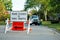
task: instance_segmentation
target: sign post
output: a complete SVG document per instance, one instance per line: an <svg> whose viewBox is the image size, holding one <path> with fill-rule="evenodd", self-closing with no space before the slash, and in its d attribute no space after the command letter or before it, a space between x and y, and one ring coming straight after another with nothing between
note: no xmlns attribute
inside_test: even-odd
<svg viewBox="0 0 60 40"><path fill-rule="evenodd" d="M5 33L5 35L7 31L11 29L11 27L9 27L9 19L7 17L6 24Z"/></svg>
<svg viewBox="0 0 60 40"><path fill-rule="evenodd" d="M30 18L29 20L28 27L27 34L29 34L30 28Z"/></svg>

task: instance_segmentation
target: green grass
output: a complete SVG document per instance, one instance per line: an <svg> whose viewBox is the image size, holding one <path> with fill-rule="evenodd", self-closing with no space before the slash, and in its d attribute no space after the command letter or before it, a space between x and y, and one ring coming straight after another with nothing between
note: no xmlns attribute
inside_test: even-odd
<svg viewBox="0 0 60 40"><path fill-rule="evenodd" d="M5 25L6 23L4 21L0 21L0 25Z"/></svg>
<svg viewBox="0 0 60 40"><path fill-rule="evenodd" d="M56 24L51 24L51 22L49 21L44 21L43 20L42 25L47 26L50 28L54 28L59 31L60 31L60 23Z"/></svg>

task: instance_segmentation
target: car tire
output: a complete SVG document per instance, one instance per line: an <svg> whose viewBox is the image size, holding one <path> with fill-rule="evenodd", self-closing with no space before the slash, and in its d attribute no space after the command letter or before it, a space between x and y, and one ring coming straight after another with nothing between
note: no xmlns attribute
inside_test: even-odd
<svg viewBox="0 0 60 40"><path fill-rule="evenodd" d="M32 25L32 24L33 23L29 24Z"/></svg>
<svg viewBox="0 0 60 40"><path fill-rule="evenodd" d="M38 23L35 23L35 25L38 25Z"/></svg>
<svg viewBox="0 0 60 40"><path fill-rule="evenodd" d="M40 23L37 24L40 25Z"/></svg>

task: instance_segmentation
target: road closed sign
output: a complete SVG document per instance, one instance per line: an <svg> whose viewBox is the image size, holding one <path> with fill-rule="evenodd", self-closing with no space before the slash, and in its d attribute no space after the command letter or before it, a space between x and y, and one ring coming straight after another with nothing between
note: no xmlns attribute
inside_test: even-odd
<svg viewBox="0 0 60 40"><path fill-rule="evenodd" d="M23 12L17 11L12 11L11 14L10 20L13 21L27 21L27 12Z"/></svg>

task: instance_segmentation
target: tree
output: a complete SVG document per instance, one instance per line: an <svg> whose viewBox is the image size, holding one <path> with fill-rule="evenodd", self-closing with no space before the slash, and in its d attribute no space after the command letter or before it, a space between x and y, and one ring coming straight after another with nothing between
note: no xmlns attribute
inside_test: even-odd
<svg viewBox="0 0 60 40"><path fill-rule="evenodd" d="M53 8L52 11L55 13L60 13L60 0L51 0L51 2L50 3Z"/></svg>
<svg viewBox="0 0 60 40"><path fill-rule="evenodd" d="M54 14L56 13L60 13L60 8L59 10L60 6L60 0L27 0L26 4L25 9L31 8L35 8L38 7L40 9L38 10L44 12L45 18L45 20L47 20L47 16L48 12L50 12ZM41 6L40 7L40 5L41 5Z"/></svg>
<svg viewBox="0 0 60 40"><path fill-rule="evenodd" d="M40 5L39 0L27 0L25 6L25 10L29 9L30 8L34 8L36 11L38 7L38 10L41 6L41 3Z"/></svg>
<svg viewBox="0 0 60 40"><path fill-rule="evenodd" d="M47 11L51 10L50 9L49 7L51 6L49 4L50 0L27 0L27 2L25 2L29 5L26 5L25 9L30 8L34 8L38 7L38 9L43 11L45 15L45 20L47 20L46 14L47 16ZM28 6L29 6L29 7L28 8Z"/></svg>
<svg viewBox="0 0 60 40"><path fill-rule="evenodd" d="M32 9L31 12L32 16L33 15L37 13L37 10Z"/></svg>
<svg viewBox="0 0 60 40"><path fill-rule="evenodd" d="M1 1L3 0L0 0L0 21L1 19L2 18L5 11L5 7L3 2Z"/></svg>
<svg viewBox="0 0 60 40"><path fill-rule="evenodd" d="M0 21L4 21L8 18L6 17L9 17L9 15L10 14L6 13L6 9L3 1L1 0L0 1Z"/></svg>
<svg viewBox="0 0 60 40"><path fill-rule="evenodd" d="M5 12L5 8L4 3L0 0L0 13L4 13Z"/></svg>
<svg viewBox="0 0 60 40"><path fill-rule="evenodd" d="M6 10L11 11L12 11L12 0L3 0Z"/></svg>

